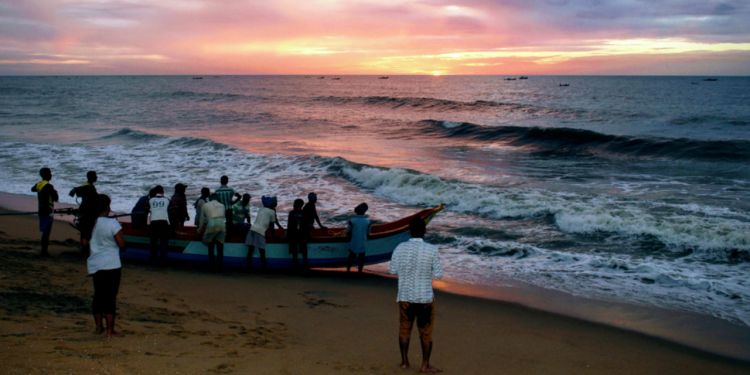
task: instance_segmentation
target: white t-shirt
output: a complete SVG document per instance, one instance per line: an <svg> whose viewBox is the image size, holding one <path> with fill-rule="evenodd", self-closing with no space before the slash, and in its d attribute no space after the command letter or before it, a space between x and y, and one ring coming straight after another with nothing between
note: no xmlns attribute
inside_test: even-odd
<svg viewBox="0 0 750 375"><path fill-rule="evenodd" d="M168 221L168 211L169 199L161 195L157 195L149 200L150 210L150 217L151 221L163 220Z"/></svg>
<svg viewBox="0 0 750 375"><path fill-rule="evenodd" d="M266 207L261 207L258 212L255 220L251 228L251 230L255 232L264 236L270 224L271 225L277 221L276 215L276 211Z"/></svg>
<svg viewBox="0 0 750 375"><path fill-rule="evenodd" d="M87 264L88 274L93 274L100 270L108 270L121 268L121 264L119 252L119 248L114 238L117 233L121 231L121 225L116 219L103 217L98 217L93 230L90 242L90 255L87 260Z"/></svg>

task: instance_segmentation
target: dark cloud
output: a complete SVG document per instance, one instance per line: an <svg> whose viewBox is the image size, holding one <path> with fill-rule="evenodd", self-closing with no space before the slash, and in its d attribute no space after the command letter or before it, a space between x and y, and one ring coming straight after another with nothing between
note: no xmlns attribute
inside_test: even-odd
<svg viewBox="0 0 750 375"><path fill-rule="evenodd" d="M537 30L545 30L539 35L550 34L567 35L572 38L594 37L599 38L608 38L687 37L706 42L717 41L748 42L750 36L750 0L729 0L720 2L703 0L606 0L507 0L503 1L479 0L429 0L429 3L437 5L461 5L478 9L489 15L495 15L504 22L511 22L523 28L529 39L534 38ZM512 15L512 19L501 18L504 14Z"/></svg>
<svg viewBox="0 0 750 375"><path fill-rule="evenodd" d="M54 38L57 34L56 29L51 22L52 18L51 13L47 10L37 1L14 1L0 0L0 40L4 45L42 41L48 40Z"/></svg>

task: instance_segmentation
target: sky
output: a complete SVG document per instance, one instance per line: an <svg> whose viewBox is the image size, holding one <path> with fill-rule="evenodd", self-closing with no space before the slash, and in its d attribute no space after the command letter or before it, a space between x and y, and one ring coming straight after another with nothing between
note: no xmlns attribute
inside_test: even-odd
<svg viewBox="0 0 750 375"><path fill-rule="evenodd" d="M381 0L262 0L0 0L0 75L33 74L495 74L506 75L530 74L719 75L750 75L750 0L504 0L431 0L409 1Z"/></svg>

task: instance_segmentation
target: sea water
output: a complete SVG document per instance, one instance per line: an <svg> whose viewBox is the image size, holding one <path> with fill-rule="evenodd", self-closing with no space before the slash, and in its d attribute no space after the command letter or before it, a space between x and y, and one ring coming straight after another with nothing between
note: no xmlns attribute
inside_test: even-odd
<svg viewBox="0 0 750 375"><path fill-rule="evenodd" d="M256 206L261 195L278 195L282 222L294 199L317 191L322 222L329 226L344 225L357 203L368 202L372 219L385 222L443 202L447 208L429 225L428 241L438 244L448 280L482 287L518 282L595 299L663 308L715 317L747 329L750 321L750 77L724 77L712 82L700 77L568 77L536 76L510 81L498 76L445 77L301 76L116 76L108 77L0 77L0 191L28 194L41 166L53 168L53 182L66 202L75 202L66 191L82 182L88 169L99 172L98 190L112 196L114 210L125 212L156 183L164 185L170 196L174 183L187 183L189 200L194 200L202 186L217 188L220 175L228 175L235 190L250 193Z"/></svg>

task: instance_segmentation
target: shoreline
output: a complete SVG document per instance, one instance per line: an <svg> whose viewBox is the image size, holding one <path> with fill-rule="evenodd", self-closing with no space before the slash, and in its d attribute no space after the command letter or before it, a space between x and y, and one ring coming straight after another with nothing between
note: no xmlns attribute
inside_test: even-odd
<svg viewBox="0 0 750 375"><path fill-rule="evenodd" d="M579 309L590 310L592 301L584 298L568 296L561 293L519 286L510 288L479 288L446 282L436 282L438 299L442 305L444 300L460 310L467 306L466 314L474 314L483 310L479 322L495 319L493 315L510 313L523 321L527 315L532 322L537 319L548 320L556 324L573 325L584 331L602 331L606 338L625 336L630 340L641 340L649 346L667 348L690 358L714 361L743 367L750 366L749 360L739 356L719 352L641 331L618 320L632 315L623 314L631 310L626 306L606 306L603 302L593 301L601 307L608 307L601 311L602 317L610 320L598 321L543 308L537 305L549 305L550 298L561 298ZM382 277L376 272L370 272L362 278L353 278L339 271L316 271L313 276L302 280L324 285L335 290L343 280L347 288L364 288L368 293L375 292L388 295L386 300L395 296L395 279L388 277ZM663 316L655 321L648 313L653 309L648 308L635 315L642 323L665 329L682 329L671 334L689 335L699 321L696 317L682 317L680 313L662 310ZM298 283L300 277L286 274L252 275L233 273L214 275L191 269L167 268L166 273L180 277L222 278L241 283L249 276L250 281L258 281L258 277L270 279L279 284ZM30 211L36 203L32 196L0 193L0 207L14 211ZM23 233L10 235L18 242L17 236L27 238L30 245L34 242L36 227L27 225ZM36 223L36 217L5 217L2 223L25 222ZM53 239L58 237L58 232L69 237L72 230L68 225L63 230L60 224L53 229ZM149 267L135 263L126 263L125 268L133 268L140 272L148 271ZM68 254L74 245L58 238L54 246L67 248ZM670 327L663 327L667 313L677 321ZM452 338L436 340L438 345L449 344ZM418 353L418 347L414 347L416 340L412 340L412 358ZM735 349L741 350L743 342L734 340ZM712 325L703 326L704 333L711 331ZM436 351L434 363L441 363ZM466 343L470 349L479 344ZM455 335L459 336L463 333L460 328ZM385 349L397 349L390 348L387 341ZM471 320L470 324L474 326L477 322ZM77 263L86 260L77 258ZM6 230L2 236L9 236ZM621 313L612 315L612 311Z"/></svg>

